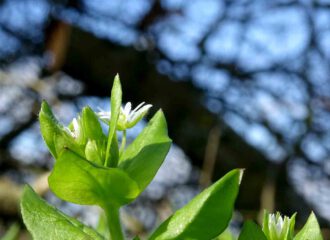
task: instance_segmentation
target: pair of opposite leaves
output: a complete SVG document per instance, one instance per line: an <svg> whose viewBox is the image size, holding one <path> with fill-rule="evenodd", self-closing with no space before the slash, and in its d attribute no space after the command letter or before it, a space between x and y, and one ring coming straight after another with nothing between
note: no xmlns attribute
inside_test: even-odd
<svg viewBox="0 0 330 240"><path fill-rule="evenodd" d="M234 203L238 193L239 185L241 174L241 170L233 170L227 174L222 178L198 195L185 206L177 211L158 227L148 239L153 240L209 240L213 239L223 232L227 227L231 218L234 206ZM84 225L73 218L67 216L48 204L43 200L28 186L25 187L21 204L22 213L25 224L32 234L35 240L48 239L54 240L61 239L66 240L73 239L80 239L101 240L106 238L93 229Z"/></svg>
<svg viewBox="0 0 330 240"><path fill-rule="evenodd" d="M56 160L54 168L49 178L49 184L52 191L62 199L68 201L79 204L92 205L98 205L103 208L110 203L116 207L129 203L139 195L151 181L165 158L171 144L171 140L167 135L166 121L162 112L158 111L139 135L127 148L120 157L114 154L110 154L110 157L118 157L118 165L113 167L104 166L102 162L97 157L93 158L93 156L105 156L106 139L99 122L94 112L89 108L84 108L80 117L82 128L81 130L83 137L77 136L79 141L70 135L66 129L58 123L47 103L43 102L39 116L41 131L45 141L52 154ZM90 153L89 143L98 141L94 152ZM112 144L117 149L116 144Z"/></svg>

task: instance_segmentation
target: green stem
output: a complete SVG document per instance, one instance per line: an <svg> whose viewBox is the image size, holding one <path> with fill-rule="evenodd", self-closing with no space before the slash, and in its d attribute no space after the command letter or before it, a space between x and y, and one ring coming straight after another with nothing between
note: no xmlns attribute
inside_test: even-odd
<svg viewBox="0 0 330 240"><path fill-rule="evenodd" d="M112 135L110 130L109 128L108 138L106 150L106 155L104 165L105 166L107 167L109 164L110 152L112 142L113 134Z"/></svg>
<svg viewBox="0 0 330 240"><path fill-rule="evenodd" d="M123 134L121 142L121 145L119 153L121 155L123 152L125 148L126 142L126 130L123 130Z"/></svg>
<svg viewBox="0 0 330 240"><path fill-rule="evenodd" d="M124 238L121 226L119 215L119 207L115 207L111 206L105 209L106 213L107 220L110 234L110 239L113 240L124 240Z"/></svg>

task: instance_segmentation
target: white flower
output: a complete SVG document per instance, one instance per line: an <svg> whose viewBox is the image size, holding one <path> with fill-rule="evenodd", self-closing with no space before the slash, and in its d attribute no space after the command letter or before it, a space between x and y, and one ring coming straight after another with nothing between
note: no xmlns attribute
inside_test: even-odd
<svg viewBox="0 0 330 240"><path fill-rule="evenodd" d="M143 102L138 105L135 109L131 110L131 106L132 106L130 102L127 102L123 109L121 106L121 108L117 124L117 130L121 130L121 131L125 130L134 126L146 115L148 111L152 106L153 105L149 104L144 105L145 103ZM101 120L108 124L110 124L111 117L111 113L109 112L101 111L97 113L97 114Z"/></svg>

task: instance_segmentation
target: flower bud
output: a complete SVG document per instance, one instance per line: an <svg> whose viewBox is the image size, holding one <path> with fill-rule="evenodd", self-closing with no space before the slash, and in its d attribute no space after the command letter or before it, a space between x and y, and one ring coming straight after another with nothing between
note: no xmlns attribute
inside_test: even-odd
<svg viewBox="0 0 330 240"><path fill-rule="evenodd" d="M294 236L295 214L290 218L286 216L282 217L280 213L278 212L275 214L269 214L266 210L264 214L263 227L263 231L265 234L268 240L294 240Z"/></svg>

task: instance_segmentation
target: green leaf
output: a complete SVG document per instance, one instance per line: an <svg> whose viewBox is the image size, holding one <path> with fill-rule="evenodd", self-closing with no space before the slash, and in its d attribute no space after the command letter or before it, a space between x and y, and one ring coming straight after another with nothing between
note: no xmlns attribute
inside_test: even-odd
<svg viewBox="0 0 330 240"><path fill-rule="evenodd" d="M86 140L96 140L100 141L101 140L105 140L105 136L103 133L102 128L98 119L96 115L93 110L89 107L84 107L82 111L81 118L81 122L83 130Z"/></svg>
<svg viewBox="0 0 330 240"><path fill-rule="evenodd" d="M236 239L234 235L231 233L229 229L226 230L217 237L213 240L234 240Z"/></svg>
<svg viewBox="0 0 330 240"><path fill-rule="evenodd" d="M81 147L85 146L86 142L87 142L87 138L85 137L85 133L83 127L82 119L81 115L78 115L76 119L75 117L70 124L69 126L72 131L72 133L73 131L75 136L73 137L75 142L78 145L83 146ZM74 124L75 126L74 121L76 121L76 130L74 126Z"/></svg>
<svg viewBox="0 0 330 240"><path fill-rule="evenodd" d="M110 153L109 157L112 159L110 159L112 164L111 163L111 166L115 164L115 166L117 166L119 158L119 152L118 141L116 131L112 140L112 141L110 149Z"/></svg>
<svg viewBox="0 0 330 240"><path fill-rule="evenodd" d="M112 146L113 142L113 138L116 138L115 132L120 111L122 100L122 91L120 81L118 74L115 77L111 93L111 112L110 127L108 135L108 139L106 155L106 166L113 167L117 166L118 160L119 155L111 155L110 152L111 151L111 153L115 153L115 151L111 150Z"/></svg>
<svg viewBox="0 0 330 240"><path fill-rule="evenodd" d="M106 216L104 212L103 211L100 215L99 220L97 225L96 230L99 234L103 236L107 239L110 237L109 234L109 225L108 227Z"/></svg>
<svg viewBox="0 0 330 240"><path fill-rule="evenodd" d="M314 213L312 212L309 217L305 225L295 237L294 240L323 240L323 239L318 222Z"/></svg>
<svg viewBox="0 0 330 240"><path fill-rule="evenodd" d="M103 208L109 205L120 206L130 202L136 198L139 192L139 189L136 183L122 170L114 168L108 168L94 164L87 160L68 150L63 152L56 162L53 170L48 180L51 190L59 197L64 200L78 204L91 205L98 205Z"/></svg>
<svg viewBox="0 0 330 240"><path fill-rule="evenodd" d="M43 101L39 115L39 119L41 132L44 140L52 155L53 155L56 160L64 149L70 149L84 158L84 148L75 142L75 140L69 133L57 120L53 114L47 102Z"/></svg>
<svg viewBox="0 0 330 240"><path fill-rule="evenodd" d="M88 141L89 140L106 141L106 137L103 133L102 128L98 119L96 115L91 108L87 106L86 108L85 106L79 116L72 121L69 126L69 129L73 132L75 132L75 138L74 136L75 143L83 147L85 146ZM74 128L74 121L76 121L76 127L77 129Z"/></svg>
<svg viewBox="0 0 330 240"><path fill-rule="evenodd" d="M250 239L257 240L267 240L267 239L261 228L253 222L251 221L246 221L244 225L239 237L238 240L252 240Z"/></svg>
<svg viewBox="0 0 330 240"><path fill-rule="evenodd" d="M19 236L20 230L20 225L17 223L13 223L15 224L12 224L5 234L5 235L1 237L1 240L17 240Z"/></svg>
<svg viewBox="0 0 330 240"><path fill-rule="evenodd" d="M47 203L42 199L33 191L31 187L25 186L21 202L21 210L24 222L28 229L31 233L34 240L59 240L57 239L66 240L76 239L87 240L99 240L104 239L98 233L91 228L84 225L78 221L66 215Z"/></svg>
<svg viewBox="0 0 330 240"><path fill-rule="evenodd" d="M160 109L150 121L148 124L133 142L133 143L128 146L121 156L119 164L119 168L123 169L126 172L137 182L140 188L141 192L146 188L153 178L162 164L168 152L172 142L167 133L167 126L165 118L163 113Z"/></svg>
<svg viewBox="0 0 330 240"><path fill-rule="evenodd" d="M55 140L54 136L60 132L61 131L61 127L60 127L58 122L54 116L51 110L51 109L46 101L42 101L41 109L39 115L40 127L43 138L51 153L56 159L57 156L55 146Z"/></svg>
<svg viewBox="0 0 330 240"><path fill-rule="evenodd" d="M104 165L104 163L106 155L106 146L107 142L105 135L104 135L100 124L94 112L89 108L85 108L82 112L82 118L83 130L87 139L87 142L85 148L85 155L86 159L102 166ZM117 143L113 140L113 144ZM118 150L118 145L117 148Z"/></svg>
<svg viewBox="0 0 330 240"><path fill-rule="evenodd" d="M209 240L215 238L226 229L231 218L234 206L234 203L238 193L240 180L242 171L237 169L228 173L218 181L198 195L185 206L176 212L162 224L160 226L151 236L148 240L177 240L188 239Z"/></svg>
<svg viewBox="0 0 330 240"><path fill-rule="evenodd" d="M99 165L103 166L104 162L103 163L102 152L102 144L97 144L97 141L95 140L89 140L86 145L85 149L85 153L86 159Z"/></svg>

